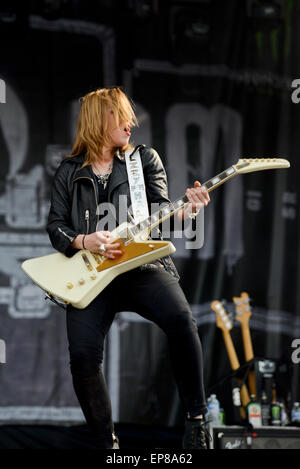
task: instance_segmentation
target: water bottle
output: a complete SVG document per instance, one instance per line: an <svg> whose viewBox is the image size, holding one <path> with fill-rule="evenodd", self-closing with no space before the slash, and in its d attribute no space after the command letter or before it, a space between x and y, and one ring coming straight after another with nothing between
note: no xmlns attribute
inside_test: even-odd
<svg viewBox="0 0 300 469"><path fill-rule="evenodd" d="M208 411L209 417L211 421L211 425L214 427L216 426L220 426L221 422L220 421L220 404L215 394L212 394L208 399Z"/></svg>
<svg viewBox="0 0 300 469"><path fill-rule="evenodd" d="M292 424L297 425L297 427L300 423L300 404L299 402L295 402L292 409L291 414L291 420Z"/></svg>
<svg viewBox="0 0 300 469"><path fill-rule="evenodd" d="M283 400L280 400L279 405L280 403L281 413L281 426L285 426L289 425L289 419L288 414L286 408L286 406Z"/></svg>

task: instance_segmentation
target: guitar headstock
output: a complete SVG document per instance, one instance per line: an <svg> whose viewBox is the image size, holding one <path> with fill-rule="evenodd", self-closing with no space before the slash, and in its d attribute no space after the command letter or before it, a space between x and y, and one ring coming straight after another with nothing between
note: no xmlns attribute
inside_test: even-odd
<svg viewBox="0 0 300 469"><path fill-rule="evenodd" d="M233 326L231 321L222 304L220 301L214 301L211 303L211 307L216 313L216 324L223 332L227 332L231 330Z"/></svg>
<svg viewBox="0 0 300 469"><path fill-rule="evenodd" d="M235 303L236 315L236 319L242 324L248 324L251 313L252 315L250 304L250 299L248 293L244 292L242 292L240 297L233 297L234 305Z"/></svg>
<svg viewBox="0 0 300 469"><path fill-rule="evenodd" d="M258 171L270 169L276 169L289 168L290 164L288 160L280 158L242 158L244 159L239 159L237 163L233 166L238 174L243 174Z"/></svg>

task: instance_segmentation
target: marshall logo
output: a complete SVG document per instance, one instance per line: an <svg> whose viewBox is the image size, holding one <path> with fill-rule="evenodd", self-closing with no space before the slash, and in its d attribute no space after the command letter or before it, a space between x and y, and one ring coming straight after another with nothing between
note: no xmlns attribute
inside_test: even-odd
<svg viewBox="0 0 300 469"><path fill-rule="evenodd" d="M2 79L0 79L0 103L6 103L6 88L5 81Z"/></svg>

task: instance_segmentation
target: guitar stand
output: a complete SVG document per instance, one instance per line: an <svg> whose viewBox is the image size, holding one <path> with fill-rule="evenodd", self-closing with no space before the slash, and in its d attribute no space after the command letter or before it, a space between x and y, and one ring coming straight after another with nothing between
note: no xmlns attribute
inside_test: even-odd
<svg viewBox="0 0 300 469"><path fill-rule="evenodd" d="M254 370L256 359L253 359L241 365L238 369L232 371L209 389L209 395L214 391L217 394L224 394L224 402L226 425L236 425L243 426L248 429L249 427L246 413L243 407L241 407L241 398L240 393L242 386L246 384L250 372ZM243 409L243 418L241 415L241 409ZM215 390L219 388L219 392Z"/></svg>
<svg viewBox="0 0 300 469"><path fill-rule="evenodd" d="M232 376L234 376L238 378L242 381L242 384L246 384L250 371L254 371L254 367L255 365L256 359L252 359L252 360L246 362L242 365L236 370L233 371Z"/></svg>

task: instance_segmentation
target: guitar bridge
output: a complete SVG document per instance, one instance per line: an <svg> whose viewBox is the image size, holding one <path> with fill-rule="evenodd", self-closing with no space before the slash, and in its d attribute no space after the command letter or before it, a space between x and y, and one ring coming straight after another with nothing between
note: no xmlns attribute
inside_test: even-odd
<svg viewBox="0 0 300 469"><path fill-rule="evenodd" d="M96 261L97 263L97 264L101 265L104 261L105 259L104 257L100 255L95 253L91 253Z"/></svg>

